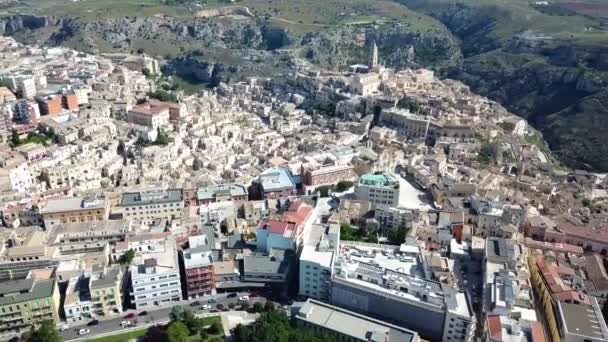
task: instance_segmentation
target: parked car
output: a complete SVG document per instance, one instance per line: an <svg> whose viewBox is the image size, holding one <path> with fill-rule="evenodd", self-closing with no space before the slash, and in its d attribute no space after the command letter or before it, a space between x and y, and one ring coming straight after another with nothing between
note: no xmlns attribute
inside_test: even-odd
<svg viewBox="0 0 608 342"><path fill-rule="evenodd" d="M145 316L149 313L146 311L143 311L139 312L138 316Z"/></svg>
<svg viewBox="0 0 608 342"><path fill-rule="evenodd" d="M99 323L99 321L95 319L90 321L86 324L89 326L92 326L100 324Z"/></svg>
<svg viewBox="0 0 608 342"><path fill-rule="evenodd" d="M78 332L78 335L85 335L90 333L90 330L85 328L82 329L81 328Z"/></svg>
<svg viewBox="0 0 608 342"><path fill-rule="evenodd" d="M201 303L200 301L195 301L190 304L190 305L194 307L194 306L198 306L202 304Z"/></svg>
<svg viewBox="0 0 608 342"><path fill-rule="evenodd" d="M213 299L209 299L208 302L209 304L213 304L217 303L217 300L212 298Z"/></svg>
<svg viewBox="0 0 608 342"><path fill-rule="evenodd" d="M207 304L206 304L202 306L202 310L207 310L211 309L211 305Z"/></svg>
<svg viewBox="0 0 608 342"><path fill-rule="evenodd" d="M127 319L131 319L136 317L136 314L132 312L128 314L124 317Z"/></svg>
<svg viewBox="0 0 608 342"><path fill-rule="evenodd" d="M244 295L244 296L239 297L239 301L249 301L249 297L248 295Z"/></svg>
<svg viewBox="0 0 608 342"><path fill-rule="evenodd" d="M132 325L132 322L130 321L122 321L121 323L121 327L126 328L124 327L128 327Z"/></svg>
<svg viewBox="0 0 608 342"><path fill-rule="evenodd" d="M231 293L227 295L227 298L234 298L238 296L238 294L236 293Z"/></svg>
<svg viewBox="0 0 608 342"><path fill-rule="evenodd" d="M62 325L61 325L59 329L61 331L66 331L70 329L70 326L66 324Z"/></svg>

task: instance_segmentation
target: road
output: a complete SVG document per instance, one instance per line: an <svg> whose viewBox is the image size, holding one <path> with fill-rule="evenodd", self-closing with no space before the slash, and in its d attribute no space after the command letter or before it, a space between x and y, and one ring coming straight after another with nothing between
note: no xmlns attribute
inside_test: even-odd
<svg viewBox="0 0 608 342"><path fill-rule="evenodd" d="M153 310L147 310L146 316L137 316L137 310L130 310L116 317L104 320L99 320L98 324L88 327L86 322L78 325L74 324L67 330L59 332L65 341L76 341L90 339L100 335L104 336L110 333L114 332L118 333L122 330L133 330L121 327L121 322L127 320L125 316L131 313L135 313L136 317L130 320L136 322L136 327L142 328L146 328L153 325L164 324L169 321L169 315L173 306L181 305L185 307L191 307L195 314L202 314L216 312L216 308L218 304L222 304L226 309L230 303L237 304L240 296L249 294L244 292L228 299L228 293L208 296L194 300L177 302L172 304L171 306L163 307ZM262 297L252 297L249 302L252 305L256 302L266 303L266 299ZM218 302L211 304L211 310L202 310L202 306L207 303L212 298ZM78 331L84 328L89 329L91 333L84 335L78 335ZM198 300L202 305L194 306L189 305Z"/></svg>

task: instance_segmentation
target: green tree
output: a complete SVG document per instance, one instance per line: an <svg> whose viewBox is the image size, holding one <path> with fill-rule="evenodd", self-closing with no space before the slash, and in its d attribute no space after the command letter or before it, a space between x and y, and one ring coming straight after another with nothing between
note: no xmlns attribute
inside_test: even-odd
<svg viewBox="0 0 608 342"><path fill-rule="evenodd" d="M335 192L343 192L353 187L354 183L351 181L339 181L334 189Z"/></svg>
<svg viewBox="0 0 608 342"><path fill-rule="evenodd" d="M184 311L183 307L178 305L173 307L172 308L169 314L169 317L172 322L179 321L181 321L183 316L182 315Z"/></svg>
<svg viewBox="0 0 608 342"><path fill-rule="evenodd" d="M223 327L220 321L213 321L213 322L209 328L208 331L209 334L216 335L221 334L223 331Z"/></svg>
<svg viewBox="0 0 608 342"><path fill-rule="evenodd" d="M236 307L236 304L231 302L231 303L228 304L229 309L232 310Z"/></svg>
<svg viewBox="0 0 608 342"><path fill-rule="evenodd" d="M333 188L333 186L331 185L327 185L325 186L321 186L317 188L316 189L317 192L319 192L321 197L328 197Z"/></svg>
<svg viewBox="0 0 608 342"><path fill-rule="evenodd" d="M21 139L19 134L16 130L12 130L11 143L14 146L19 146L21 143Z"/></svg>
<svg viewBox="0 0 608 342"><path fill-rule="evenodd" d="M187 342L189 335L187 326L183 323L178 321L173 321L175 322L170 323L169 328L168 326L167 333L169 342Z"/></svg>
<svg viewBox="0 0 608 342"><path fill-rule="evenodd" d="M54 321L45 321L40 324L36 329L33 328L29 335L24 340L28 342L62 342L63 339L58 332L55 327Z"/></svg>
<svg viewBox="0 0 608 342"><path fill-rule="evenodd" d="M241 302L241 306L242 310L246 310L245 311L249 309L250 307L250 303L246 301L242 303Z"/></svg>
<svg viewBox="0 0 608 342"><path fill-rule="evenodd" d="M264 311L264 305L260 302L255 302L253 305L253 311L258 313Z"/></svg>
<svg viewBox="0 0 608 342"><path fill-rule="evenodd" d="M264 311L269 312L270 312L275 310L275 306L272 302L268 301L266 301L264 305Z"/></svg>
<svg viewBox="0 0 608 342"><path fill-rule="evenodd" d="M169 141L168 135L164 132L164 130L159 127L157 129L157 137L155 143L157 145L161 145L165 146L168 145Z"/></svg>
<svg viewBox="0 0 608 342"><path fill-rule="evenodd" d="M389 231L388 236L388 240L390 244L395 245L400 245L405 242L407 234L407 229L403 227L398 227L400 228L393 229Z"/></svg>
<svg viewBox="0 0 608 342"><path fill-rule="evenodd" d="M118 262L122 265L130 265L132 261L135 256L135 251L132 249L130 249L119 257Z"/></svg>
<svg viewBox="0 0 608 342"><path fill-rule="evenodd" d="M333 342L337 340L334 337L327 335L317 333L304 329L299 329L292 325L288 317L282 312L276 310L271 312L263 313L255 322L247 326L239 325L234 329L234 337L236 342L264 342L268 341L283 342Z"/></svg>
<svg viewBox="0 0 608 342"><path fill-rule="evenodd" d="M342 223L340 227L340 239L342 240L351 241L356 240L355 237L354 231L349 223Z"/></svg>

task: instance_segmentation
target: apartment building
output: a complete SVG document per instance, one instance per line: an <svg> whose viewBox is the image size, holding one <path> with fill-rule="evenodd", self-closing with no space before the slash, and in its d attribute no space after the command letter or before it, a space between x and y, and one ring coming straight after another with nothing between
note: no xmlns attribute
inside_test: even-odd
<svg viewBox="0 0 608 342"><path fill-rule="evenodd" d="M59 290L56 281L52 279L35 280L31 278L19 280L0 282L0 333L3 333L18 330L23 331L28 329L33 325L48 320L55 322L59 322L58 312L60 299Z"/></svg>
<svg viewBox="0 0 608 342"><path fill-rule="evenodd" d="M196 193L197 205L205 205L212 203L228 201L232 201L238 203L245 203L248 199L248 192L245 186L237 184L219 184L217 185L212 185L199 187Z"/></svg>
<svg viewBox="0 0 608 342"><path fill-rule="evenodd" d="M47 96L41 96L36 98L42 115L57 115L63 112L63 101L61 95L51 95Z"/></svg>
<svg viewBox="0 0 608 342"><path fill-rule="evenodd" d="M189 248L183 251L183 255L184 273L186 286L186 296L189 298L196 298L205 295L215 293L215 279L212 249L213 245L213 233L209 234L205 234L188 238Z"/></svg>
<svg viewBox="0 0 608 342"><path fill-rule="evenodd" d="M299 264L299 296L321 300L325 301L329 301L331 297L331 278L333 271L333 267L339 251L339 243L340 229L339 225L329 225L321 236L319 241L313 241L312 244L305 244L300 255Z"/></svg>
<svg viewBox="0 0 608 342"><path fill-rule="evenodd" d="M31 187L35 185L35 180L31 173L26 159L22 155L9 153L5 154L3 152L0 156L0 191L15 191L20 193L24 193L31 189Z"/></svg>
<svg viewBox="0 0 608 342"><path fill-rule="evenodd" d="M92 270L89 285L91 297L91 311L94 316L99 317L105 317L121 313L122 312L123 284L123 272L121 266L117 265L109 266L95 265Z"/></svg>
<svg viewBox="0 0 608 342"><path fill-rule="evenodd" d="M390 230L390 229L403 228L412 229L417 223L419 219L419 213L415 210L403 208L389 207L378 207L374 212L374 218L377 220L380 227Z"/></svg>
<svg viewBox="0 0 608 342"><path fill-rule="evenodd" d="M146 222L150 222L156 219L174 219L180 217L184 207L184 203L181 189L170 189L166 190L152 190L146 191L125 193L122 195L121 206L123 213L123 217L128 220L140 220Z"/></svg>
<svg viewBox="0 0 608 342"><path fill-rule="evenodd" d="M80 222L100 221L107 220L109 213L109 203L103 198L96 196L89 196L87 197L68 197L52 199L47 200L46 203L42 203L40 207L40 211L46 228L49 229L54 226L60 224Z"/></svg>
<svg viewBox="0 0 608 342"><path fill-rule="evenodd" d="M299 327L325 333L335 337L339 341L366 342L372 341L395 342L415 342L420 341L420 337L416 331L409 330L402 327L366 316L332 305L311 299L308 299L299 309L294 317L297 325Z"/></svg>
<svg viewBox="0 0 608 342"><path fill-rule="evenodd" d="M182 291L180 277L180 271L175 241L171 236L151 236L143 235L128 241L129 248L135 250L137 254L132 263L131 272L131 281L130 292L131 302L136 309L145 309L154 306L162 306L171 304L182 299Z"/></svg>
<svg viewBox="0 0 608 342"><path fill-rule="evenodd" d="M63 95L61 99L63 108L64 108L70 111L77 111L79 107L78 96L72 92L73 93L68 93Z"/></svg>
<svg viewBox="0 0 608 342"><path fill-rule="evenodd" d="M392 175L385 173L363 174L355 184L355 193L358 200L369 201L376 207L399 207L399 181Z"/></svg>
<svg viewBox="0 0 608 342"><path fill-rule="evenodd" d="M312 214L313 208L303 202L299 201L293 203L287 211L280 215L276 215L272 217L261 220L257 228L256 233L257 245L258 249L263 251L268 252L272 249L280 249L297 251L302 242L303 236L304 226Z"/></svg>

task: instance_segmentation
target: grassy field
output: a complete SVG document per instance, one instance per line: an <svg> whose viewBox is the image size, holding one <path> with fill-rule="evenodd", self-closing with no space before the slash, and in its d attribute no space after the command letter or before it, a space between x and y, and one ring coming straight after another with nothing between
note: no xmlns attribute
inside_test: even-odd
<svg viewBox="0 0 608 342"><path fill-rule="evenodd" d="M97 338L90 339L89 342L124 342L141 337L145 336L147 332L147 329L140 329L121 334Z"/></svg>
<svg viewBox="0 0 608 342"><path fill-rule="evenodd" d="M387 21L407 21L413 30L422 30L426 31L440 29L441 25L434 20L425 15L414 12L399 3L389 0L241 0L234 4L248 7L257 17L270 19L281 25L290 27L298 31L315 31L328 26L347 24L366 24ZM225 0L214 0L204 1L200 4L191 3L168 5L160 0L23 0L20 5L3 10L2 14L31 13L41 15L76 16L86 20L98 20L105 17L150 16L194 17L195 13L200 10L225 6L230 3Z"/></svg>
<svg viewBox="0 0 608 342"><path fill-rule="evenodd" d="M589 41L593 43L603 44L608 43L608 32L601 28L599 20L589 17L577 15L553 15L543 12L544 6L533 6L534 1L524 0L458 0L458 4L474 7L478 9L479 15L496 19L489 37L503 42L510 39L514 36L523 32L532 37L548 37L552 39L569 40L576 43ZM455 5L455 0L395 0L413 9L419 9L431 14L444 6ZM585 0L585 2L593 2L597 0Z"/></svg>

